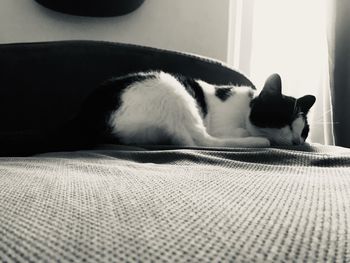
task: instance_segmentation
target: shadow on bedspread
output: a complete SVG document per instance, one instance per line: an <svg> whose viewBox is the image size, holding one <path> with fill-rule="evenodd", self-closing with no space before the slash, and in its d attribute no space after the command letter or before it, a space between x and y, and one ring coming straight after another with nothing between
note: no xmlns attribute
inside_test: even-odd
<svg viewBox="0 0 350 263"><path fill-rule="evenodd" d="M133 146L111 145L102 145L92 151L84 151L61 153L51 153L38 156L49 156L84 157L103 158L107 157L121 159L141 163L168 164L178 164L205 165L229 165L230 162L243 163L289 166L310 166L333 167L350 167L350 149L315 144L314 146L295 146L287 147L254 149L210 148L186 147L181 148L172 146L145 146L139 147Z"/></svg>

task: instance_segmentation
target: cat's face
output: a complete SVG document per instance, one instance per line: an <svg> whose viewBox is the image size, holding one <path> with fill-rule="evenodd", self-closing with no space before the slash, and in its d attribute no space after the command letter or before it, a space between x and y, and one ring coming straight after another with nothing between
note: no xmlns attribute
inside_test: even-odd
<svg viewBox="0 0 350 263"><path fill-rule="evenodd" d="M307 119L307 114L312 106L315 102L316 98L310 94L297 99L292 97L286 96L281 93L281 79L279 75L275 74L268 78L261 93L251 101L251 111L249 116L248 129L252 135L265 137L269 139L272 145L298 145L304 143L309 133L309 127Z"/></svg>

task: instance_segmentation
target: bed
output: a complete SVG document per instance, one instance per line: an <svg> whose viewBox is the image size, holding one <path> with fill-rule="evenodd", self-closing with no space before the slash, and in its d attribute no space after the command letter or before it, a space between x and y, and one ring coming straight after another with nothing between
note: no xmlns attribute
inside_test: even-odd
<svg viewBox="0 0 350 263"><path fill-rule="evenodd" d="M201 78L211 83L253 85L244 75L214 60L183 53L125 44L93 41L60 41L54 42L0 44L0 107L1 119L0 136L0 261L5 262L291 262L350 262L350 150L346 148L313 144L305 146L275 147L258 149L157 146L128 146L107 144L74 151L51 150L40 139L40 130L62 123L76 113L83 100L101 81L111 77L141 70L164 70Z"/></svg>

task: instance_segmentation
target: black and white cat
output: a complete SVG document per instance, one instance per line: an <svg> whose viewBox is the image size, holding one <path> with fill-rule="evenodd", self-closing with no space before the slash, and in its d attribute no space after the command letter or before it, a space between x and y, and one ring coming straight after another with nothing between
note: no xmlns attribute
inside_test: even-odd
<svg viewBox="0 0 350 263"><path fill-rule="evenodd" d="M307 120L307 114L315 101L315 97L310 94L298 99L281 94L281 79L279 75L275 74L268 78L260 94L256 94L256 90L250 87L242 86L216 86L203 81L163 72L142 72L112 79L106 82L86 100L77 119L80 128L81 136L90 137L100 142L107 139L124 144L170 144L192 146L234 147L267 147L271 144L276 145L296 145L303 144L308 135L309 127Z"/></svg>

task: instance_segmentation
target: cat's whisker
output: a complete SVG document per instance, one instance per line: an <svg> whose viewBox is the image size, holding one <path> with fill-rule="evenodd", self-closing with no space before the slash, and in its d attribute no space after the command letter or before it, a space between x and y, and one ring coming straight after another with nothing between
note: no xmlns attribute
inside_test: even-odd
<svg viewBox="0 0 350 263"><path fill-rule="evenodd" d="M340 122L311 122L311 126L313 125L317 125L332 124L340 124Z"/></svg>
<svg viewBox="0 0 350 263"><path fill-rule="evenodd" d="M320 116L315 119L315 121L319 121L323 119L325 115L333 111L332 110L331 108L330 110L329 110L325 112Z"/></svg>

